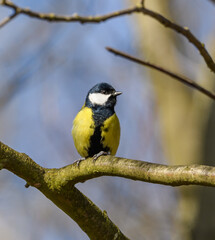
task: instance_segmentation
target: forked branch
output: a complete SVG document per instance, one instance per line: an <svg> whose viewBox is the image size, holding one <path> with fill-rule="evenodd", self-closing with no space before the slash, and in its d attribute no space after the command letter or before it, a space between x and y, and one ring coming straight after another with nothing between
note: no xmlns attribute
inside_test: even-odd
<svg viewBox="0 0 215 240"><path fill-rule="evenodd" d="M13 13L9 16L3 19L0 23L0 28L7 24L8 23L15 18L18 14L15 10L14 13Z"/></svg>
<svg viewBox="0 0 215 240"><path fill-rule="evenodd" d="M95 204L77 189L71 181L67 181L66 184L60 184L66 181L66 176L62 174L60 178L56 175L58 170L44 168L35 163L30 157L23 153L20 153L0 142L0 169L6 169L15 174L26 181L28 186L36 187L40 191L57 206L75 221L88 236L90 239L99 240L111 240L109 239L129 240L110 219L105 211L101 211ZM78 172L79 170L75 165L74 167Z"/></svg>
<svg viewBox="0 0 215 240"><path fill-rule="evenodd" d="M206 49L204 43L198 40L198 39L187 27L183 27L175 23L158 13L154 11L147 9L144 5L144 1L141 1L139 5L129 8L117 11L103 15L97 16L81 16L75 13L69 16L57 15L53 13L42 13L30 10L31 9L20 7L12 2L7 0L2 0L1 5L5 6L14 10L18 14L23 14L35 18L42 20L60 22L69 22L92 23L99 23L114 18L131 14L138 13L142 13L149 16L153 18L159 22L163 25L181 34L198 49L201 55L209 68L215 73L215 63L214 61Z"/></svg>

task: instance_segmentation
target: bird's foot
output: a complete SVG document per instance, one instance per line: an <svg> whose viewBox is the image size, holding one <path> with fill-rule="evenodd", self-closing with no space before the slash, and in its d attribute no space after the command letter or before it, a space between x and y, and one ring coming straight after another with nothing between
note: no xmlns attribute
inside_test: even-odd
<svg viewBox="0 0 215 240"><path fill-rule="evenodd" d="M109 153L104 151L100 151L100 152L94 155L93 158L94 163L100 156L104 155L108 155Z"/></svg>
<svg viewBox="0 0 215 240"><path fill-rule="evenodd" d="M82 157L84 158L81 158L75 161L74 164L76 164L79 169L79 167L81 162L87 158Z"/></svg>

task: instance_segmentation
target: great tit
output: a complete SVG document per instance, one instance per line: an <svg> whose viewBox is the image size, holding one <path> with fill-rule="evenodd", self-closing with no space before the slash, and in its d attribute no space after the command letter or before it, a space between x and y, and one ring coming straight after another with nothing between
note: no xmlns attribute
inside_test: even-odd
<svg viewBox="0 0 215 240"><path fill-rule="evenodd" d="M122 94L122 92L116 90L110 85L106 83L99 83L90 89L86 97L85 103L81 109L76 116L73 122L72 133L73 138L75 146L79 154L84 158L96 156L100 153L104 153L108 154L115 155L118 148L120 137L120 124L117 116L114 110L116 103L116 99L118 95Z"/></svg>

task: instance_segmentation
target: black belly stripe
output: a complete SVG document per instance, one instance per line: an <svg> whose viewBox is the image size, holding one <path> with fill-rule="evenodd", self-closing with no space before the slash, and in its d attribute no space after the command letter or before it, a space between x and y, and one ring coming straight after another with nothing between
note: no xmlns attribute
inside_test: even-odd
<svg viewBox="0 0 215 240"><path fill-rule="evenodd" d="M102 143L104 139L101 135L101 127L103 127L103 125L104 121L115 113L113 109L107 109L109 108L101 109L93 109L92 107L93 113L93 117L95 125L95 128L94 133L90 138L90 146L88 149L88 157L92 157L93 156L101 151L109 152L110 150L110 148L108 147L104 147ZM105 128L104 131L107 132L109 128Z"/></svg>
<svg viewBox="0 0 215 240"><path fill-rule="evenodd" d="M109 152L111 150L107 147L103 147L102 140L103 140L101 136L101 126L97 126L99 127L96 127L93 135L91 136L90 141L90 148L88 150L88 157L92 157L93 156L101 151Z"/></svg>

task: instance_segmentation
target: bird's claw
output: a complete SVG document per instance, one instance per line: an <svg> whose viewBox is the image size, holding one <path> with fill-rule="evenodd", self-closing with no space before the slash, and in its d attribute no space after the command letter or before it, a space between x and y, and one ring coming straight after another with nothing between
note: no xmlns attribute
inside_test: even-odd
<svg viewBox="0 0 215 240"><path fill-rule="evenodd" d="M81 158L77 160L73 163L76 164L79 169L80 164L84 159L85 161L85 158Z"/></svg>
<svg viewBox="0 0 215 240"><path fill-rule="evenodd" d="M94 155L93 158L93 162L95 162L100 156L104 155L108 155L109 153L104 151L100 151L100 152ZM78 168L80 167L80 163L87 158L82 157L84 158L81 158L75 161L74 164L76 164Z"/></svg>
<svg viewBox="0 0 215 240"><path fill-rule="evenodd" d="M100 156L104 155L108 155L108 152L102 151L100 151L100 152L94 155L93 158L94 163Z"/></svg>

